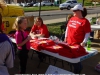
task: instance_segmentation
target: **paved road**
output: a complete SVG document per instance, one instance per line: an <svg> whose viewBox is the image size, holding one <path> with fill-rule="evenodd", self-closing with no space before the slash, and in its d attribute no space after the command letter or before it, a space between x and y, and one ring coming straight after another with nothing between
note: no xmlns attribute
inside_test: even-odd
<svg viewBox="0 0 100 75"><path fill-rule="evenodd" d="M66 14L71 14L73 12L69 10L61 10L63 11L59 10L54 10L56 11L41 11L41 16L43 19L44 20L56 19L60 18L64 18L68 15ZM93 8L87 8L88 14L92 14L95 13L95 14L100 12L100 7L97 7ZM39 12L26 12L25 15L28 16L33 16L31 15L35 16L38 16Z"/></svg>

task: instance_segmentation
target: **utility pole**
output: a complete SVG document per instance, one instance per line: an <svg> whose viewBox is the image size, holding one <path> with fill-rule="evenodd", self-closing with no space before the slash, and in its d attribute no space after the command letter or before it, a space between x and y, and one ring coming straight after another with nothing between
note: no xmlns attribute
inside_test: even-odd
<svg viewBox="0 0 100 75"><path fill-rule="evenodd" d="M82 5L83 7L84 5L84 1L86 0L83 0Z"/></svg>
<svg viewBox="0 0 100 75"><path fill-rule="evenodd" d="M39 11L39 18L41 14L41 0L40 0Z"/></svg>

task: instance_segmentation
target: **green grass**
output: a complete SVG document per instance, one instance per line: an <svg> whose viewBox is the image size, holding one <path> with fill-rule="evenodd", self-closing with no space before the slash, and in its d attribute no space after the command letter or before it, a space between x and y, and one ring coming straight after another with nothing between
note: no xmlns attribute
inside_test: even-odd
<svg viewBox="0 0 100 75"><path fill-rule="evenodd" d="M54 35L53 36L55 35L60 38L61 37L61 33L60 26L64 24L66 22L63 22L59 23L49 24L47 25L50 35Z"/></svg>
<svg viewBox="0 0 100 75"><path fill-rule="evenodd" d="M92 20L91 25L95 23L96 21L96 17L93 17Z"/></svg>
<svg viewBox="0 0 100 75"><path fill-rule="evenodd" d="M92 0L84 0L84 6L93 6L92 2L90 1ZM83 0L76 0L80 3L83 3ZM97 4L97 6L100 6L100 4Z"/></svg>
<svg viewBox="0 0 100 75"><path fill-rule="evenodd" d="M54 10L58 10L60 8L56 6L44 6L42 7L41 8L42 11ZM25 12L30 12L35 11L39 11L39 7L25 7L23 8Z"/></svg>
<svg viewBox="0 0 100 75"><path fill-rule="evenodd" d="M65 0L60 1L63 3L67 1Z"/></svg>

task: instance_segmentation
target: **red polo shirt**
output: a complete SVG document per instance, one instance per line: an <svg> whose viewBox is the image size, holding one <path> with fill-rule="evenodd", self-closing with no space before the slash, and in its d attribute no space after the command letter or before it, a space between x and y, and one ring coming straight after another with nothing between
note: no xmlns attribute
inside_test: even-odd
<svg viewBox="0 0 100 75"><path fill-rule="evenodd" d="M39 27L37 25L33 25L32 29L30 30L33 32L35 32L35 34L44 34L45 36L44 37L48 38L49 37L49 33L46 25L44 24Z"/></svg>
<svg viewBox="0 0 100 75"><path fill-rule="evenodd" d="M72 17L69 21L68 26L67 36L66 40L67 38L67 43L70 45L79 44L83 42L86 32L87 33L91 32L91 29L89 21L85 18L81 18L81 19L76 17Z"/></svg>

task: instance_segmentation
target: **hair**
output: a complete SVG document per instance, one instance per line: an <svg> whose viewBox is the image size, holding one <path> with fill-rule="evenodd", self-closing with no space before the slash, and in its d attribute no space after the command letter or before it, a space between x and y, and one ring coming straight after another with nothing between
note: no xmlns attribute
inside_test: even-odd
<svg viewBox="0 0 100 75"><path fill-rule="evenodd" d="M82 16L85 17L87 16L87 9L85 8L82 9L84 10L80 12L82 12Z"/></svg>
<svg viewBox="0 0 100 75"><path fill-rule="evenodd" d="M27 18L23 16L18 16L20 17L17 17L14 23L12 28L18 30L20 30L21 29L19 25L23 22L24 18L25 19Z"/></svg>
<svg viewBox="0 0 100 75"><path fill-rule="evenodd" d="M34 24L36 24L36 23L39 19L41 21L41 25L43 25L43 21L41 17L36 17Z"/></svg>
<svg viewBox="0 0 100 75"><path fill-rule="evenodd" d="M67 16L67 21L72 17L74 16L71 14Z"/></svg>

